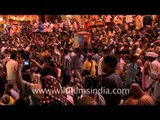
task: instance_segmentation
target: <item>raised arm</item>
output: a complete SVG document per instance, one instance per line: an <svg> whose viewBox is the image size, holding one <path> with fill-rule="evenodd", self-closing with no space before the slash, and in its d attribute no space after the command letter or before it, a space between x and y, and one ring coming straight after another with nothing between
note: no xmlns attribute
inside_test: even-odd
<svg viewBox="0 0 160 120"><path fill-rule="evenodd" d="M30 61L37 67L41 70L43 69L43 66L39 64L39 63L32 59Z"/></svg>

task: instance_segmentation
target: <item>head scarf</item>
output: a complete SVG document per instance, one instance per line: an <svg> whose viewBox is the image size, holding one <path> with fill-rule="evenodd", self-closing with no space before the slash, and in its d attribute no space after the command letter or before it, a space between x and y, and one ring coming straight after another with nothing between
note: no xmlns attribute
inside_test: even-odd
<svg viewBox="0 0 160 120"><path fill-rule="evenodd" d="M48 75L42 78L42 83L43 89L45 93L44 92L44 96L40 103L42 104L40 105L67 105L67 103L68 103L66 94L62 93L61 89L62 91L61 85L56 79L55 77Z"/></svg>

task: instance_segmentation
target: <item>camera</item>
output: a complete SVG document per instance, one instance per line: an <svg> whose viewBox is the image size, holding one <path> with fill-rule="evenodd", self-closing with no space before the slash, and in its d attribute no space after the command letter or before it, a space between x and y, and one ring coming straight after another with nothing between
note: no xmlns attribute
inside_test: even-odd
<svg viewBox="0 0 160 120"><path fill-rule="evenodd" d="M25 61L24 64L25 65L27 66L30 65L29 61Z"/></svg>

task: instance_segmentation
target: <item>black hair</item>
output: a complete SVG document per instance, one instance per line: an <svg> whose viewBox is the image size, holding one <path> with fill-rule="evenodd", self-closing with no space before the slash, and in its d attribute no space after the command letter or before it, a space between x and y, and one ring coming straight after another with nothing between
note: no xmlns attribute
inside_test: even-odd
<svg viewBox="0 0 160 120"><path fill-rule="evenodd" d="M16 51L12 51L11 54L10 59L15 59L17 54L17 52Z"/></svg>
<svg viewBox="0 0 160 120"><path fill-rule="evenodd" d="M92 53L92 48L89 48L88 51L90 53Z"/></svg>
<svg viewBox="0 0 160 120"><path fill-rule="evenodd" d="M96 53L94 54L99 53L99 51L97 47L96 46L93 50L93 52Z"/></svg>
<svg viewBox="0 0 160 120"><path fill-rule="evenodd" d="M76 53L81 52L81 49L79 48L77 48L75 49Z"/></svg>
<svg viewBox="0 0 160 120"><path fill-rule="evenodd" d="M69 50L65 48L64 51L65 54L68 54L69 52Z"/></svg>
<svg viewBox="0 0 160 120"><path fill-rule="evenodd" d="M45 56L44 59L44 61L49 62L52 60L52 57L48 56Z"/></svg>
<svg viewBox="0 0 160 120"><path fill-rule="evenodd" d="M29 59L30 53L26 51L21 51L21 54L22 58L26 59L25 60Z"/></svg>
<svg viewBox="0 0 160 120"><path fill-rule="evenodd" d="M43 78L45 76L50 75L55 77L56 78L57 78L57 74L55 70L52 66L47 66L43 68L41 77Z"/></svg>
<svg viewBox="0 0 160 120"><path fill-rule="evenodd" d="M118 63L118 61L115 56L109 55L104 57L104 61L107 65L107 63L111 65L109 66L114 69L115 69Z"/></svg>
<svg viewBox="0 0 160 120"><path fill-rule="evenodd" d="M7 88L8 87L10 89L14 88L13 87L13 84L8 84Z"/></svg>
<svg viewBox="0 0 160 120"><path fill-rule="evenodd" d="M29 99L19 98L19 99L15 101L15 105L20 106L29 106L30 104L30 103Z"/></svg>
<svg viewBox="0 0 160 120"><path fill-rule="evenodd" d="M98 77L96 76L86 76L85 81L85 87L91 89L89 88L93 88L93 89L98 87L99 82L98 81Z"/></svg>

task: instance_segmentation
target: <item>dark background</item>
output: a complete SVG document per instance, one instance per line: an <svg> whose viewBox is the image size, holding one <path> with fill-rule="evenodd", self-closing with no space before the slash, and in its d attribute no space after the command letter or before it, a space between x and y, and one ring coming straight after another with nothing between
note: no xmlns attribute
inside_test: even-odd
<svg viewBox="0 0 160 120"><path fill-rule="evenodd" d="M160 13L160 11L159 2L156 0L4 0L0 2L0 13L7 14L25 14L23 13L32 14L88 14L97 13L101 14L105 13L115 14L137 14L135 13L143 14Z"/></svg>

